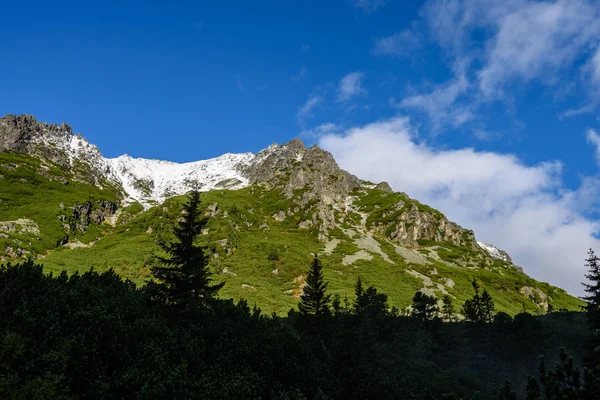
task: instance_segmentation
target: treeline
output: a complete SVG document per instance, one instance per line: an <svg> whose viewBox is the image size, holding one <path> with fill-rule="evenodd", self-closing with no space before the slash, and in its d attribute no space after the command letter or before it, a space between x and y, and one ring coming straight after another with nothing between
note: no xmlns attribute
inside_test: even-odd
<svg viewBox="0 0 600 400"><path fill-rule="evenodd" d="M354 299L330 298L317 256L310 265L298 312L291 310L287 318L264 314L244 301L219 300L217 295L222 284L212 280L204 250L193 243L206 222L200 215L198 193L191 193L174 233L177 240L162 244L164 252L153 272L157 279L140 288L109 271L101 274L91 271L83 274L51 276L43 274L43 267L32 262L0 267L0 398L14 399L338 399L514 399L597 399L596 356L585 313L554 313L540 317L520 313L514 318L494 313L493 300L474 282L473 298L460 310L470 322L459 322L450 297L439 300L417 291L410 314L388 307L386 295L357 280ZM580 368L563 352L554 368L549 361L539 364L539 354L549 360L557 357L560 344L577 356L587 347L586 369ZM597 257L590 257L590 297L600 293ZM589 323L598 324L600 296L587 300Z"/></svg>

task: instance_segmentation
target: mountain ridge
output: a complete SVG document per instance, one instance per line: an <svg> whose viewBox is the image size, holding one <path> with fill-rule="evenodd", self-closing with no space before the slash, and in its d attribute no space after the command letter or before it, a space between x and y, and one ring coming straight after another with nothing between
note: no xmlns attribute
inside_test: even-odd
<svg viewBox="0 0 600 400"><path fill-rule="evenodd" d="M440 212L392 189L388 184L363 181L340 168L332 155L316 146L307 148L298 138L281 145L273 144L257 153L227 154L207 160L183 163L123 156L107 159L92 145L66 125L37 123L32 116L6 116L0 120L0 178L10 184L0 187L0 250L4 247L3 261L37 254L50 271L78 271L102 261L104 267L115 266L126 277L142 283L148 276L156 241L168 233L168 228L174 219L179 197L194 187L204 192L203 201L211 222L205 238L212 254L212 265L219 277L228 281L224 294L236 298L254 299L267 310L285 312L285 307L293 306L302 287L302 266L310 253L319 253L332 268L328 271L332 289L345 294L348 281L359 274L385 290L398 305L405 307L412 291L417 290L440 297L447 293L462 302L474 277L488 283L490 291L499 297L499 309L515 313L523 297L538 313L552 306L572 308L578 303L560 289L534 281L513 264L508 255L495 247L478 243L473 232L449 220ZM256 258L259 253L269 254L268 259Z"/></svg>

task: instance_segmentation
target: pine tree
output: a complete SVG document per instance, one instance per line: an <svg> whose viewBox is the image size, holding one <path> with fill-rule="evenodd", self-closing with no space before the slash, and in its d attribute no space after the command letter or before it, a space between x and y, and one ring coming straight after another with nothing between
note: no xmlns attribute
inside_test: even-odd
<svg viewBox="0 0 600 400"><path fill-rule="evenodd" d="M218 291L223 287L224 283L212 285L211 273L208 266L208 259L204 252L204 248L194 244L194 240L201 232L207 222L207 218L202 218L200 207L200 195L198 191L193 191L188 194L187 202L183 206L182 215L173 229L175 240L167 243L159 243L167 257L157 257L163 266L153 266L152 273L160 282L157 287L170 303L182 305L205 305L216 296Z"/></svg>
<svg viewBox="0 0 600 400"><path fill-rule="evenodd" d="M473 280L472 285L475 291L475 294L472 299L465 300L462 311L467 320L475 322L493 322L493 314L495 306L491 297L485 288L481 296L479 293L479 285L476 280Z"/></svg>
<svg viewBox="0 0 600 400"><path fill-rule="evenodd" d="M355 314L360 315L362 312L364 308L364 302L363 297L364 291L361 278L359 276L355 285L355 296L356 296L353 307L354 309Z"/></svg>
<svg viewBox="0 0 600 400"><path fill-rule="evenodd" d="M495 306L493 300L485 288L481 296L480 311L480 320L488 323L493 321Z"/></svg>
<svg viewBox="0 0 600 400"><path fill-rule="evenodd" d="M369 286L364 292L361 297L359 301L361 305L361 313L367 313L371 315L386 315L388 311L387 295L383 293L378 293L377 289L373 286Z"/></svg>
<svg viewBox="0 0 600 400"><path fill-rule="evenodd" d="M587 302L587 306L586 308L591 321L596 323L592 325L600 324L597 319L600 315L600 259L595 254L593 250L589 249L585 265L588 269L588 273L584 275L590 283L582 283L584 290L589 294L581 298Z"/></svg>
<svg viewBox="0 0 600 400"><path fill-rule="evenodd" d="M442 310L443 315L446 321L452 321L454 317L455 309L454 309L452 297L450 295L446 294L442 299L443 303Z"/></svg>
<svg viewBox="0 0 600 400"><path fill-rule="evenodd" d="M437 316L439 312L439 308L437 305L437 300L434 296L430 296L419 291L414 294L412 306L413 310L413 316L423 321L432 319Z"/></svg>
<svg viewBox="0 0 600 400"><path fill-rule="evenodd" d="M326 315L329 311L330 295L326 295L326 291L328 283L324 281L321 263L316 253L310 267L299 305L299 310L301 315L314 315L319 316Z"/></svg>

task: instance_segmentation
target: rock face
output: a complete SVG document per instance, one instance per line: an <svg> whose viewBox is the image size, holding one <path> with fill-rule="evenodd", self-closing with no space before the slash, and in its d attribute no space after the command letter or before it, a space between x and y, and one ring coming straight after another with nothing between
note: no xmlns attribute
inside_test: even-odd
<svg viewBox="0 0 600 400"><path fill-rule="evenodd" d="M243 171L243 175L252 183L263 184L281 189L286 196L291 197L298 191L303 191L303 202L317 199L327 205L344 202L349 193L360 186L358 178L340 169L332 155L316 146L306 149L301 140L295 139L283 145L274 144L259 152L248 168Z"/></svg>
<svg viewBox="0 0 600 400"><path fill-rule="evenodd" d="M475 248L475 237L473 232L465 229L455 223L450 221L443 216L432 214L428 212L420 211L416 204L411 204L404 212L400 214L398 219L394 222L395 227L389 238L401 244L412 246L416 246L421 239L431 240L438 242L447 242L459 246L466 246L471 248Z"/></svg>
<svg viewBox="0 0 600 400"><path fill-rule="evenodd" d="M100 224L115 213L118 207L116 203L104 200L93 202L89 201L83 204L74 204L72 215L69 219L69 226L71 231L75 231L84 232L91 223Z"/></svg>
<svg viewBox="0 0 600 400"><path fill-rule="evenodd" d="M0 152L23 153L36 156L42 160L55 164L60 168L71 173L74 179L100 186L117 182L116 178L97 147L89 143L80 135L74 135L71 126L64 123L60 125L38 122L32 115L14 115L10 114L0 118Z"/></svg>
<svg viewBox="0 0 600 400"><path fill-rule="evenodd" d="M29 219L22 218L12 221L0 221L0 232L14 233L19 234L28 234L39 235L40 233L38 225L33 221Z"/></svg>

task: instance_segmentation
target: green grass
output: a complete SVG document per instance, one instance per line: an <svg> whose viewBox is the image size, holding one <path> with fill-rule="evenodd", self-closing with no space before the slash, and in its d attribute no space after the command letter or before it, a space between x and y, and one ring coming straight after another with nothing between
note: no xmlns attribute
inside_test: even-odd
<svg viewBox="0 0 600 400"><path fill-rule="evenodd" d="M76 203L85 203L91 199L117 201L117 194L113 187L102 190L97 187L72 180L70 175L55 165L44 165L38 160L28 156L5 153L0 153L0 173L3 177L0 186L0 221L7 221L22 218L31 219L38 224L40 231L40 236L31 235L23 241L26 249L39 254L56 247L58 242L64 239L65 231L59 218L60 214L68 218L69 210ZM72 233L70 237L85 240L92 240L104 230L92 227L90 231L85 233ZM0 249L4 249L8 245L14 245L14 238L0 238ZM64 210L60 208L61 203L65 206ZM62 184L63 180L69 184Z"/></svg>
<svg viewBox="0 0 600 400"><path fill-rule="evenodd" d="M199 241L217 255L211 262L215 281L226 281L220 293L221 298L245 299L266 311L284 314L299 302L294 296L299 286L293 280L307 272L312 253L323 250L324 245L306 230L297 228L298 219L291 216L279 223L271 217L278 208L264 201L274 201L286 209L292 206L287 199L275 196L273 192L257 188L247 188L234 191L223 190L201 194L204 207L217 203L217 216L209 219L209 234L200 236ZM513 315L523 311L523 306L529 313L538 314L543 311L518 291L523 286L538 287L551 295L554 309L578 310L581 302L560 289L536 281L499 263L502 272L456 267L433 261L431 265L409 265L395 250L391 243L382 237L376 237L382 249L395 264L384 261L380 255L374 254L372 261L360 260L350 265L342 265L343 258L360 250L340 229L331 236L342 240L330 255L322 255L325 276L329 283L329 292L352 300L355 281L360 276L365 285L372 285L388 295L390 306L404 308L409 305L415 292L424 286L422 281L405 271L409 268L428 276L435 282L442 283L441 278L452 278L456 287L445 289L456 298L455 305L459 308L465 300L473 295L471 280L476 279L492 294L498 311L503 311ZM65 269L71 272L85 270L91 266L102 271L112 266L122 275L142 285L150 275L149 268L153 263L152 255L158 251L157 237L169 238L170 227L178 215L183 197L169 199L165 204L140 214L129 222L117 228L92 248L56 251L46 257L44 263L50 272ZM444 255L451 259L460 258L477 253L470 249L444 244ZM268 259L274 247L279 251L279 260ZM223 247L215 241L228 239L228 245ZM259 226L266 222L270 230L263 230ZM440 243L427 243L438 247ZM432 274L434 267L439 274ZM423 249L425 254L433 250Z"/></svg>
<svg viewBox="0 0 600 400"><path fill-rule="evenodd" d="M101 237L92 247L71 249L55 246L65 235L58 216L66 211L58 207L62 203L67 207L93 199L117 200L114 192L71 181L64 186L59 179L69 178L54 165L49 170L50 180L39 174L40 162L32 158L0 153L0 173L3 177L0 187L0 221L29 218L38 223L41 233L40 238L14 234L10 239L0 238L0 246L15 239L30 243L34 253L45 254L41 261L48 272L97 270L102 271L113 268L122 276L142 285L151 277L150 267L155 263L154 255L159 252L158 240L170 240L172 225L179 215L184 197L171 198L163 204L145 211L140 204L134 203L122 209L117 227L91 225L85 233L76 237L85 243ZM238 190L216 190L202 194L203 207L217 204L217 214L208 221L208 234L199 236L198 241L209 249L215 281L227 282L219 294L223 298L244 299L268 312L283 314L297 305L298 277L306 273L313 253L324 250L324 244L316 238L317 227L299 230L298 225L302 220L310 220L315 210L314 202L299 207L304 191L298 190L289 199L277 191L254 186ZM330 237L341 240L331 255L321 255L330 293L353 300L355 280L360 276L365 285L372 285L388 296L390 305L403 309L409 305L415 292L423 287L423 282L406 271L412 269L431 278L434 282L441 283L441 278L451 278L455 283L455 288L445 288L455 299L457 309L474 294L470 282L476 278L492 295L497 309L513 315L525 310L535 315L543 311L531 300L518 292L523 285L539 288L549 295L554 309L578 310L582 303L562 290L534 280L518 272L507 263L486 257L486 265L492 269L449 266L430 257L434 251L445 261L480 265L484 254L466 247L421 240L419 252L431 259L432 265L409 265L382 234L374 234L381 248L395 264L391 264L375 253L371 261L359 260L350 265L342 265L343 258L360 250L354 242L338 228L330 230ZM375 189L353 193L358 196L355 205L375 221L393 217L382 217L400 201L416 205L429 212L433 211L399 193L390 193ZM351 229L360 223L360 215L351 212L342 227ZM280 222L272 218L275 213L300 209ZM275 248L279 256L269 258ZM216 242L228 239L225 247Z"/></svg>

